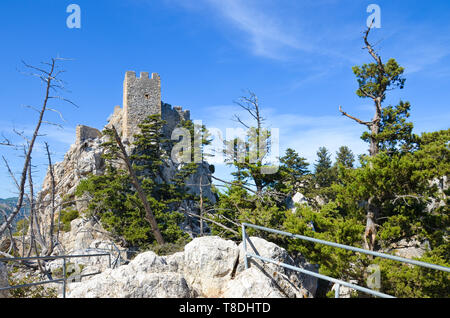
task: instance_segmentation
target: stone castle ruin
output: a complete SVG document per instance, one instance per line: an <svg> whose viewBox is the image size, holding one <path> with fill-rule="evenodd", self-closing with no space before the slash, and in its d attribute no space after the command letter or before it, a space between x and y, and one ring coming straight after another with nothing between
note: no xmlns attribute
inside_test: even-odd
<svg viewBox="0 0 450 318"><path fill-rule="evenodd" d="M170 138L171 133L180 121L190 119L190 111L184 110L179 106L172 106L161 101L161 83L160 76L156 73L152 73L151 78L148 72L141 72L139 78L134 71L126 71L123 87L123 108L116 106L113 113L108 120L107 128L114 126L122 136L122 140L130 142L133 138L133 135L139 132L138 125L146 118L151 115L160 114L162 119L167 122L163 129L163 134ZM82 125L78 125L76 131L76 138L77 142L82 142L90 138L97 138L102 134L97 129Z"/></svg>
<svg viewBox="0 0 450 318"><path fill-rule="evenodd" d="M161 101L161 83L160 76L156 73L141 72L139 78L134 71L128 71L125 75L123 90L123 108L117 105L104 128L110 128L114 125L123 141L127 145L127 151L132 151L133 136L139 132L138 125L146 118L151 115L159 114L166 123L163 128L163 134L170 139L173 130L181 121L190 119L190 112L178 106L173 107ZM102 156L103 152L101 145L107 137L103 136L98 129L79 124L76 129L76 141L65 155L64 160L53 165L56 187L56 207L64 201L71 200L75 202L73 206L82 216L88 205L90 199L79 200L75 196L75 192L80 181L92 174L101 176L105 171L106 165ZM64 234L61 239L62 252L78 251L88 248L95 241L105 241L107 236L101 235L97 225L87 220L81 221L82 217L74 221L72 231ZM204 161L187 181L190 192L198 195L200 191L198 184L202 183L203 196L213 203L217 200L210 187L204 185L211 184L210 165ZM41 220L42 232L47 233L52 211L50 202L52 191L50 173L47 173L41 190L38 196L39 204L39 216ZM170 159L164 159L161 175L157 177L156 182L163 181L170 183L180 166ZM196 223L186 217L186 222L181 226L185 231L195 236L198 231ZM194 214L195 210L192 202L184 204L183 209Z"/></svg>

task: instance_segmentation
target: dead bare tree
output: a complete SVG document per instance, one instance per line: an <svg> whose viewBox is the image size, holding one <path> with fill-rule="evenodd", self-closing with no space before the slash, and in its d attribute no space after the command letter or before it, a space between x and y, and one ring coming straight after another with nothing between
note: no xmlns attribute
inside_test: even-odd
<svg viewBox="0 0 450 318"><path fill-rule="evenodd" d="M133 168L130 160L125 148L117 131L113 125L112 128L113 136L119 148L120 152L118 155L120 159L124 162L131 177L131 180L143 205L146 212L146 218L150 225L154 236L157 242L161 245L165 244L164 239L160 231L155 217L153 213L144 191Z"/></svg>
<svg viewBox="0 0 450 318"><path fill-rule="evenodd" d="M200 227L200 236L204 236L204 226L203 222L204 218L203 219L206 210L205 209L204 194L203 196L204 191L203 188L206 187L210 187L211 185L212 184L208 181L205 185L203 182L203 174L202 176L201 174L200 179L198 184L186 184L186 186L192 186L199 187L199 215L198 215ZM195 214L190 213L193 215Z"/></svg>
<svg viewBox="0 0 450 318"><path fill-rule="evenodd" d="M262 116L260 111L259 100L257 96L253 91L247 90L249 96L241 96L239 99L234 101L234 103L246 111L256 122L256 126L258 130L261 130L263 123L266 120ZM239 115L235 114L234 117L235 120L248 129L252 126L245 122Z"/></svg>
<svg viewBox="0 0 450 318"><path fill-rule="evenodd" d="M76 106L72 101L57 95L52 95L52 93L62 89L64 89L64 82L57 77L65 71L59 69L58 71L57 62L65 59L59 58L52 58L49 63L42 63L48 68L46 69L30 65L22 61L25 67L30 70L29 75L39 78L45 85L45 92L43 101L41 106L39 109L35 109L38 113L38 119L32 136L28 142L28 146L26 150L25 158L19 182L17 182L19 192L18 193L18 200L13 212L8 216L7 220L0 225L0 237L5 232L22 209L25 195L25 187L28 171L30 164L33 150L37 139L40 135L39 134L40 129L43 124L53 124L43 118L47 111L56 111L55 109L49 107L49 101L54 100L58 100L66 102ZM7 146L14 146L14 144L7 138L3 136L4 140L0 142L0 145Z"/></svg>
<svg viewBox="0 0 450 318"><path fill-rule="evenodd" d="M264 189L271 181L273 175L264 169L264 161L269 153L270 149L270 134L268 129L264 125L266 119L262 116L260 103L258 97L254 92L247 90L248 96L242 96L233 102L244 110L250 115L251 124L236 113L233 119L247 129L246 142L240 141L238 137L232 141L227 141L227 152L226 150L227 161L231 163L238 169L238 173L241 171L246 171L248 175L252 180L257 193L261 195ZM245 152L244 157L240 152Z"/></svg>

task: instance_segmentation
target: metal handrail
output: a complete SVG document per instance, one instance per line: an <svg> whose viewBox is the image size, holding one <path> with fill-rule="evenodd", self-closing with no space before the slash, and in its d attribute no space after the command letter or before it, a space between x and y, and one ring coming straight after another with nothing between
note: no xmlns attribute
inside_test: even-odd
<svg viewBox="0 0 450 318"><path fill-rule="evenodd" d="M32 257L12 258L0 258L0 262L7 262L14 261L18 262L22 261L35 260L61 259L63 259L63 278L59 279L55 279L26 284L6 287L1 287L0 291L14 289L29 287L46 284L53 283L63 283L63 298L66 298L66 291L67 281L71 278L65 277L67 276L66 269L66 259L86 257L95 257L108 256L108 262L111 269L111 253L98 253L96 254L74 255L50 256L36 256ZM80 275L79 278L84 277L91 276L101 273L97 272L95 273Z"/></svg>
<svg viewBox="0 0 450 318"><path fill-rule="evenodd" d="M112 255L114 249L117 254L117 255L113 261L111 267L111 268L115 268L118 266L120 267L122 263L122 260L127 260L122 258L122 252L126 252L125 253L129 250L128 249L124 249L120 250L114 242L108 242L109 246L113 248L90 248L86 250L88 251L92 250L101 251L108 251Z"/></svg>
<svg viewBox="0 0 450 318"><path fill-rule="evenodd" d="M291 233L256 225L246 223L242 223L242 231L244 254L244 260L245 268L248 269L248 258L256 258L266 262L274 263L280 266L306 274L312 276L332 282L336 284L335 293L335 297L339 299L339 292L340 286L344 286L376 296L386 298L395 298L393 296L386 294L337 279L297 267L253 254L247 252L247 240L251 242L249 238L246 234L245 227L249 227L264 231L270 232L276 234L287 236L298 239L304 240L357 252L374 256L411 264L419 266L447 272L450 272L450 267L443 266L409 259L383 253L363 249L318 239L306 236Z"/></svg>

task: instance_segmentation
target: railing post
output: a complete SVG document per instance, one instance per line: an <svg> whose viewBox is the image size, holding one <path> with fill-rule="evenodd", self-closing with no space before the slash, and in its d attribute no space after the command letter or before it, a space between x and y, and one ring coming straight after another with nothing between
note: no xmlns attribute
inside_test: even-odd
<svg viewBox="0 0 450 318"><path fill-rule="evenodd" d="M67 282L66 279L67 281L66 275L67 277L66 272L66 259L64 256L63 261L63 298L66 298L66 286Z"/></svg>
<svg viewBox="0 0 450 318"><path fill-rule="evenodd" d="M109 252L108 256L109 268L111 268L111 255Z"/></svg>
<svg viewBox="0 0 450 318"><path fill-rule="evenodd" d="M245 229L245 224L242 224L242 237L243 243L244 255L244 259L245 269L248 269L248 265L247 250L246 234Z"/></svg>
<svg viewBox="0 0 450 318"><path fill-rule="evenodd" d="M335 287L335 298L340 298L340 284L336 284Z"/></svg>

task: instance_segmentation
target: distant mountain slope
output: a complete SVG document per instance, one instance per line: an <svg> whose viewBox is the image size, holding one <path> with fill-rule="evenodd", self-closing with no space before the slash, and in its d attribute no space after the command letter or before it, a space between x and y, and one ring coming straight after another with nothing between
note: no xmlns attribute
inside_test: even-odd
<svg viewBox="0 0 450 318"><path fill-rule="evenodd" d="M14 209L17 203L18 198L14 197L12 198L0 199L0 210L3 210L8 215L13 212ZM23 218L29 213L29 208L28 204L24 201L24 206L19 214L15 219L13 223L13 227L14 226L16 222ZM4 222L4 218L3 213L0 213L0 224Z"/></svg>

